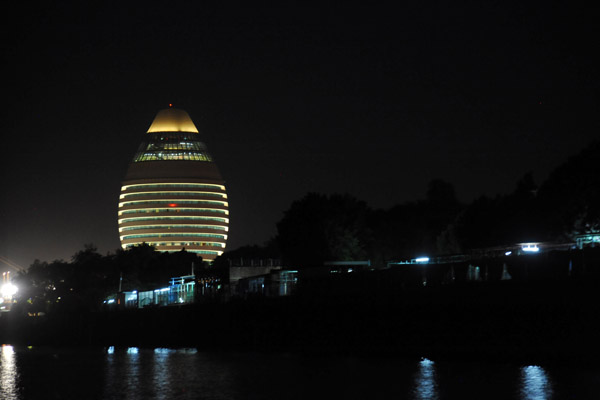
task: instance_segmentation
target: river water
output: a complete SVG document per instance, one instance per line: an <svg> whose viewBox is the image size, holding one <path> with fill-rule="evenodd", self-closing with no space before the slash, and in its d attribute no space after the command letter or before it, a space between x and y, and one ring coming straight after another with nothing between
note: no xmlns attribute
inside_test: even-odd
<svg viewBox="0 0 600 400"><path fill-rule="evenodd" d="M0 400L42 399L295 399L505 399L600 399L600 369L587 367L523 365L488 362L460 362L393 358L323 357L307 355L242 353L209 353L191 349L98 348L94 349L34 347L18 347L2 345L0 357Z"/></svg>

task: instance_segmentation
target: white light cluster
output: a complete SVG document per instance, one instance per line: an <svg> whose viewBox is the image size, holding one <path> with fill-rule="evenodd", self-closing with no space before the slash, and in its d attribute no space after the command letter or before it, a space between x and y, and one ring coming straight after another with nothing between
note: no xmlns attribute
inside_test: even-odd
<svg viewBox="0 0 600 400"><path fill-rule="evenodd" d="M18 291L18 289L14 284L10 283L6 283L1 287L0 291L3 298L7 298L12 299L12 298Z"/></svg>

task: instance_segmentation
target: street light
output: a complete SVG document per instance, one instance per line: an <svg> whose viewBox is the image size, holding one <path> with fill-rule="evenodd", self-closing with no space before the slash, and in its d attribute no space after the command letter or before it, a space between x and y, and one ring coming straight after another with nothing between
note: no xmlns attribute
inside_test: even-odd
<svg viewBox="0 0 600 400"><path fill-rule="evenodd" d="M0 292L3 298L8 299L12 299L13 296L17 293L18 289L15 285L9 282L10 283L6 283L1 287Z"/></svg>

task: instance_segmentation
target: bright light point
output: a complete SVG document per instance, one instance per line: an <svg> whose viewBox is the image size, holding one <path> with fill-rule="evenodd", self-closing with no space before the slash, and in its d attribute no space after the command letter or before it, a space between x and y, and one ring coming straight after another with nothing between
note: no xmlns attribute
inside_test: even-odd
<svg viewBox="0 0 600 400"><path fill-rule="evenodd" d="M2 287L0 291L3 297L6 298L12 298L13 295L17 293L18 289L16 286L10 283L5 283Z"/></svg>
<svg viewBox="0 0 600 400"><path fill-rule="evenodd" d="M507 256L510 256L512 253L512 251L509 251L505 252L506 257Z"/></svg>
<svg viewBox="0 0 600 400"><path fill-rule="evenodd" d="M424 263L429 262L429 257L419 257L421 258L416 258L415 261L417 262Z"/></svg>
<svg viewBox="0 0 600 400"><path fill-rule="evenodd" d="M537 244L528 244L522 246L522 250L526 252L539 252L539 246L538 248Z"/></svg>
<svg viewBox="0 0 600 400"><path fill-rule="evenodd" d="M429 366L434 364L434 362L433 361L426 358L423 358L420 363L423 366Z"/></svg>
<svg viewBox="0 0 600 400"><path fill-rule="evenodd" d="M178 205L175 203L169 203L169 207L175 207Z"/></svg>
<svg viewBox="0 0 600 400"><path fill-rule="evenodd" d="M174 105L171 103L169 103L169 107L172 107Z"/></svg>

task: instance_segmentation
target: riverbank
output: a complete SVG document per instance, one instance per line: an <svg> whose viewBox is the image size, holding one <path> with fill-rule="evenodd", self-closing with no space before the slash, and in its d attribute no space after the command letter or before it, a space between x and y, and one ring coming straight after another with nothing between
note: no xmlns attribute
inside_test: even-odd
<svg viewBox="0 0 600 400"><path fill-rule="evenodd" d="M600 315L597 281L581 281L520 283L504 282L455 285L432 288L414 288L394 292L310 293L299 293L295 296L276 298L261 297L172 307L62 314L33 317L4 313L0 318L0 342L21 345L84 345L154 347L194 347L205 350L241 350L330 354L426 356L434 358L484 358L553 362L581 362L598 357L598 332L594 325Z"/></svg>

